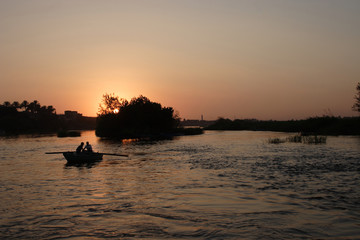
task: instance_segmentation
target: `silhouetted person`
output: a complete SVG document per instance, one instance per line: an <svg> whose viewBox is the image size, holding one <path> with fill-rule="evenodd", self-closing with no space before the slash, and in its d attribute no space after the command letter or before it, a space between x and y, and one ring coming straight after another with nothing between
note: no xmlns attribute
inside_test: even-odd
<svg viewBox="0 0 360 240"><path fill-rule="evenodd" d="M83 150L84 142L80 142L82 143L77 147L76 152L77 153L81 153Z"/></svg>
<svg viewBox="0 0 360 240"><path fill-rule="evenodd" d="M84 151L89 152L93 152L92 147L89 143L90 142L86 142L86 144L84 148Z"/></svg>

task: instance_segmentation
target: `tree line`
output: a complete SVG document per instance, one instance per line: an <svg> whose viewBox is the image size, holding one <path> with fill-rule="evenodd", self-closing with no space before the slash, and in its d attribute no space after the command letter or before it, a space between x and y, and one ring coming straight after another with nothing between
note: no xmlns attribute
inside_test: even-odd
<svg viewBox="0 0 360 240"><path fill-rule="evenodd" d="M15 101L11 103L7 101L0 105L0 128L3 134L14 134L30 132L55 131L58 125L57 120L55 109L53 106L43 106L36 100L29 102L25 100L21 103Z"/></svg>
<svg viewBox="0 0 360 240"><path fill-rule="evenodd" d="M276 121L262 121L254 119L241 119L232 120L223 118L219 118L216 122L206 128L209 130L241 130L264 131L294 132L300 132L306 134L339 135L360 135L360 117L345 117L324 116L320 117L314 117L302 120ZM360 82L356 86L357 94L354 96L355 102L352 107L352 111L360 112Z"/></svg>
<svg viewBox="0 0 360 240"><path fill-rule="evenodd" d="M209 130L239 130L262 131L294 132L299 133L308 134L331 135L360 135L360 117L346 117L344 118L340 117L326 116L321 117L316 117L300 120L278 121L264 121L253 119L238 119L232 120L223 118L219 118L215 123L205 129Z"/></svg>
<svg viewBox="0 0 360 240"><path fill-rule="evenodd" d="M56 114L56 109L52 106L41 106L41 104L36 100L32 101L34 102L29 102L25 100L23 102L19 103L18 101L14 101L13 103L8 102L10 101L5 101L0 107L3 111L13 112L13 113L21 111L28 113L35 114L47 114L51 115L52 114Z"/></svg>
<svg viewBox="0 0 360 240"><path fill-rule="evenodd" d="M85 117L78 119L66 119L56 114L56 110L51 104L50 106L42 105L36 100L29 102L25 100L21 102L16 101L12 102L6 101L2 104L0 104L0 135L10 135L26 133L39 133L56 132L62 129L95 129L95 119Z"/></svg>
<svg viewBox="0 0 360 240"><path fill-rule="evenodd" d="M130 138L152 136L161 136L185 134L201 134L203 130L199 128L184 129L179 127L180 119L178 115L172 107L163 107L160 103L152 102L146 97L141 95L128 101L112 94L104 94L102 102L99 107L98 116L96 119L96 135L103 137ZM39 132L52 132L60 130L81 129L95 129L95 124L94 118L85 117L69 120L59 117L56 113L56 109L52 106L43 106L36 100L29 102L25 100L21 102L16 101L12 102L6 101L0 105L0 135ZM329 134L336 135L341 134L360 135L360 118L356 117L348 118L325 116L300 120L278 121L240 120L238 119L233 121L229 119L220 118L213 124L205 129L214 130L257 130L291 132L308 132L320 134ZM356 89L355 102L351 109L360 113L360 83L358 83Z"/></svg>

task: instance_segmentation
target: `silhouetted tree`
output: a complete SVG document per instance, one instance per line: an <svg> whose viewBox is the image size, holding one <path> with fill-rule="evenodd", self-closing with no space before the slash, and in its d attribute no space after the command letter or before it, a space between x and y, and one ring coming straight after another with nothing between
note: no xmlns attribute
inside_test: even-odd
<svg viewBox="0 0 360 240"><path fill-rule="evenodd" d="M99 108L98 115L115 114L119 112L121 108L126 106L128 105L128 101L125 99L119 99L119 97L114 95L114 93L112 94L104 94L103 96L102 103L99 104Z"/></svg>
<svg viewBox="0 0 360 240"><path fill-rule="evenodd" d="M15 109L20 108L20 106L19 102L15 101L12 103L12 107L17 108Z"/></svg>
<svg viewBox="0 0 360 240"><path fill-rule="evenodd" d="M34 114L37 113L39 113L41 109L41 106L37 100L32 101L34 102L29 103L28 108L27 106L28 111Z"/></svg>
<svg viewBox="0 0 360 240"><path fill-rule="evenodd" d="M27 111L29 103L27 103L29 102L25 100L21 103L20 107L24 109L24 111Z"/></svg>
<svg viewBox="0 0 360 240"><path fill-rule="evenodd" d="M47 112L50 114L56 114L55 110L56 112L56 109L51 105L47 107Z"/></svg>
<svg viewBox="0 0 360 240"><path fill-rule="evenodd" d="M12 104L8 101L5 101L3 104L4 107L10 107L11 105Z"/></svg>
<svg viewBox="0 0 360 240"><path fill-rule="evenodd" d="M5 105L0 105L0 117L4 117L13 116L17 114L17 112L16 108L12 107L13 106L8 106L4 104ZM1 129L1 124L0 127Z"/></svg>
<svg viewBox="0 0 360 240"><path fill-rule="evenodd" d="M139 96L138 98L134 98L129 102L123 99L120 99L112 94L104 94L102 103L100 106L98 114L96 132L98 136L115 137L119 137L123 138L130 137L136 137L150 135L155 135L163 133L168 133L176 129L179 123L178 117L174 112L173 108L169 107L162 107L161 104L154 102L143 96Z"/></svg>
<svg viewBox="0 0 360 240"><path fill-rule="evenodd" d="M69 120L56 114L56 109L52 106L43 106L36 100L30 103L25 100L20 104L16 101L11 104L11 103L7 101L0 105L0 132L11 135L11 134L28 133L54 132L63 129L95 129L95 118L89 117L85 117L77 118L73 120Z"/></svg>
<svg viewBox="0 0 360 240"><path fill-rule="evenodd" d="M30 103L24 100L21 104L15 100L11 105L7 100L3 105L0 105L0 129L6 132L6 134L13 134L31 132L56 131L59 124L59 120L55 112L55 108L52 106L41 106L39 102L36 100ZM18 109L23 109L23 111L19 111Z"/></svg>
<svg viewBox="0 0 360 240"><path fill-rule="evenodd" d="M359 82L356 89L357 89L358 92L357 93L354 98L355 98L355 102L352 108L355 111L360 112L360 82Z"/></svg>

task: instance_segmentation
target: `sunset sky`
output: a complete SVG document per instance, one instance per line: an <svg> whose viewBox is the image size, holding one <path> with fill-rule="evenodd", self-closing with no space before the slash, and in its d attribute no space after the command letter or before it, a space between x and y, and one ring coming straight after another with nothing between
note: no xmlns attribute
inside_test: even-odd
<svg viewBox="0 0 360 240"><path fill-rule="evenodd" d="M98 106L104 93L112 93L126 99L143 95L165 106L170 106L177 110L183 119L200 119L202 113L207 121L220 117L241 118L274 119L278 120L299 119L326 114L346 116L357 116L351 109L356 91L356 86L360 79L360 0L350 0L243 0L163 0L123 0L71 0L0 0L0 102L9 101L37 100L43 105L53 105L59 114L66 110L75 110L87 116L96 116Z"/></svg>

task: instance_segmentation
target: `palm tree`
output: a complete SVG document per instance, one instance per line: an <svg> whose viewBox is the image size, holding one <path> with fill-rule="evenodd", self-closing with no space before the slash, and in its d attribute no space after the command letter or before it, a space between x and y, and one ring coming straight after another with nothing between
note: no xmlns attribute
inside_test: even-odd
<svg viewBox="0 0 360 240"><path fill-rule="evenodd" d="M29 110L28 107L29 104L28 101L24 100L21 104L20 107L24 109L24 111L28 111Z"/></svg>
<svg viewBox="0 0 360 240"><path fill-rule="evenodd" d="M356 94L354 98L355 98L356 101L355 102L352 108L355 111L360 112L360 82L359 82L356 89L357 89L358 93Z"/></svg>
<svg viewBox="0 0 360 240"><path fill-rule="evenodd" d="M47 109L48 113L52 114L57 110L51 105L47 107Z"/></svg>
<svg viewBox="0 0 360 240"><path fill-rule="evenodd" d="M41 106L39 110L40 113L47 113L47 107L45 106Z"/></svg>
<svg viewBox="0 0 360 240"><path fill-rule="evenodd" d="M15 101L12 103L12 107L13 107L17 108L15 109L20 108L20 106L19 102Z"/></svg>
<svg viewBox="0 0 360 240"><path fill-rule="evenodd" d="M28 109L29 109L31 113L38 113L40 111L41 107L41 106L37 100L35 100L28 105Z"/></svg>
<svg viewBox="0 0 360 240"><path fill-rule="evenodd" d="M10 105L12 104L8 101L5 101L3 104L3 106L8 107L12 106Z"/></svg>

